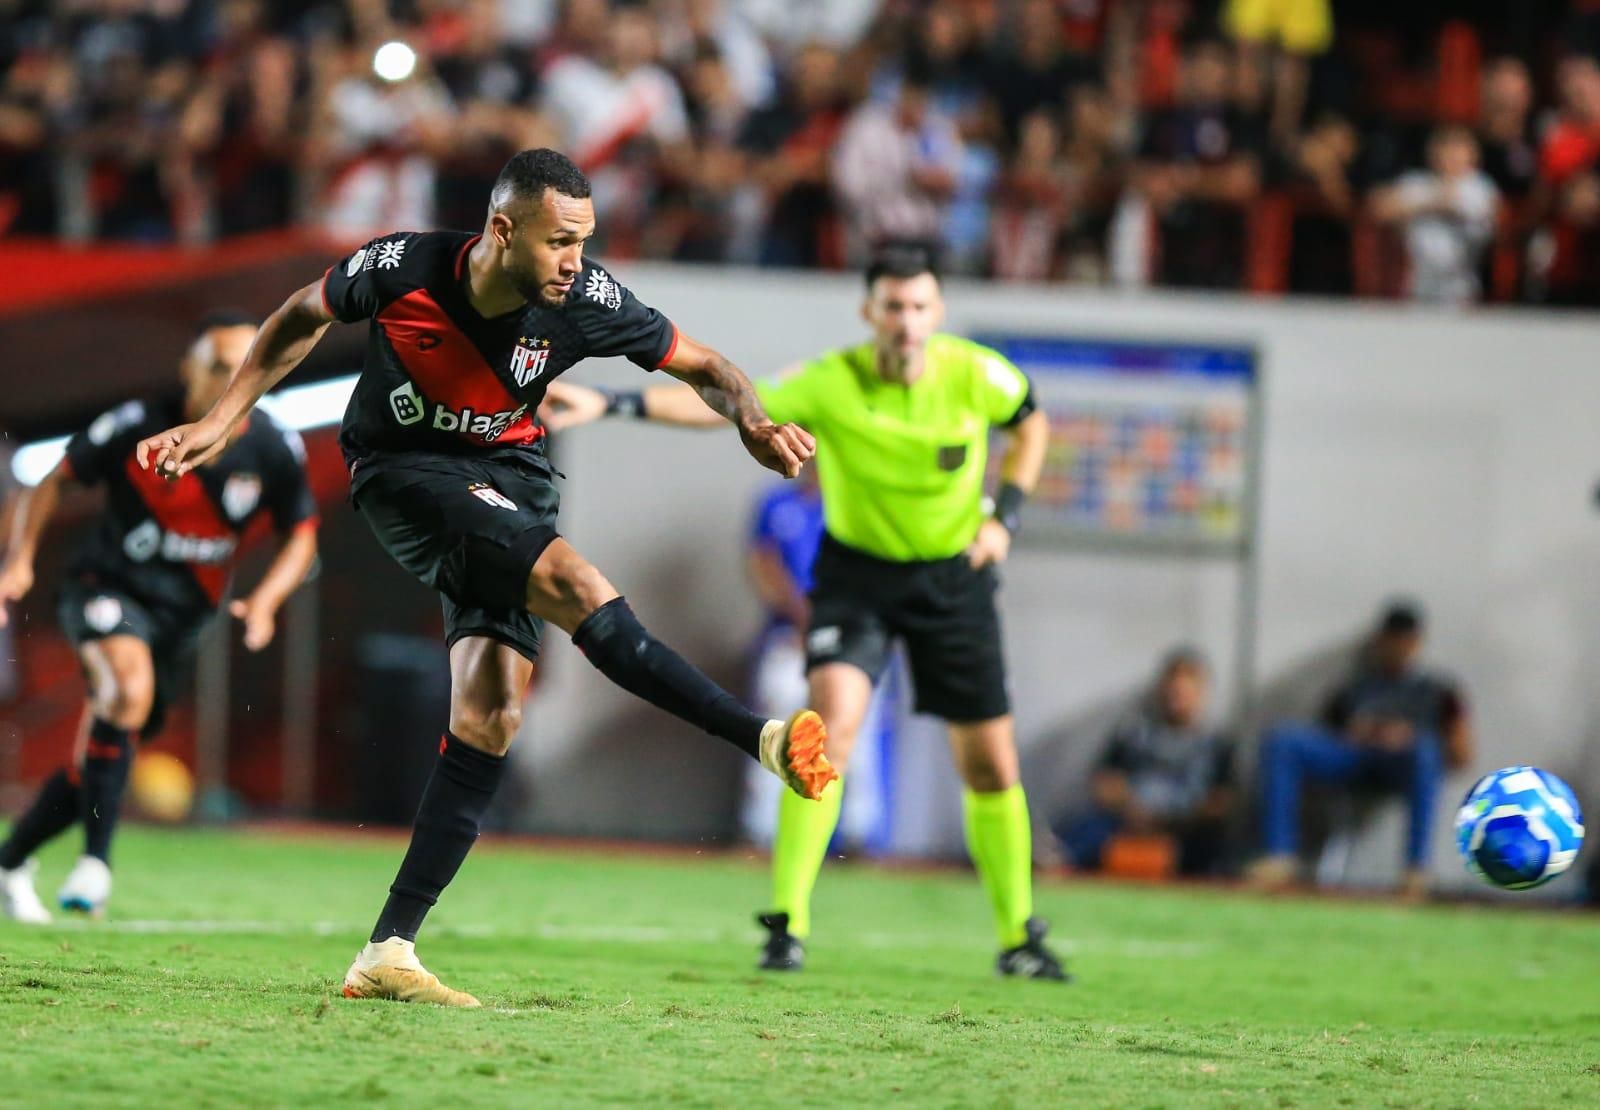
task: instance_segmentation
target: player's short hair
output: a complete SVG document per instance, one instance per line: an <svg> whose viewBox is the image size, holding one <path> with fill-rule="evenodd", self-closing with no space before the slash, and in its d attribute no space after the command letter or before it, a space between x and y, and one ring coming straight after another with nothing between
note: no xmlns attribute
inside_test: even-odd
<svg viewBox="0 0 1600 1110"><path fill-rule="evenodd" d="M1408 599L1396 599L1388 604L1380 616L1377 632L1381 635L1420 635L1424 629L1425 619L1420 605Z"/></svg>
<svg viewBox="0 0 1600 1110"><path fill-rule="evenodd" d="M207 312L197 321L192 338L198 340L214 329L230 327L260 327L260 318L253 314L239 309L225 308Z"/></svg>
<svg viewBox="0 0 1600 1110"><path fill-rule="evenodd" d="M938 282L941 278L935 250L929 244L913 242L887 243L875 250L864 272L866 288L870 291L879 279L885 277L908 279L930 273Z"/></svg>
<svg viewBox="0 0 1600 1110"><path fill-rule="evenodd" d="M499 211L516 201L522 200L540 202L546 190L553 189L561 195L577 199L591 197L591 186L589 180L576 164L559 152L545 147L522 151L511 157L500 172L491 191L490 206L492 211Z"/></svg>
<svg viewBox="0 0 1600 1110"><path fill-rule="evenodd" d="M1157 672L1157 681L1163 683L1179 672L1190 672L1202 678L1209 677L1209 665L1205 654L1197 647L1186 643L1172 648L1163 656Z"/></svg>

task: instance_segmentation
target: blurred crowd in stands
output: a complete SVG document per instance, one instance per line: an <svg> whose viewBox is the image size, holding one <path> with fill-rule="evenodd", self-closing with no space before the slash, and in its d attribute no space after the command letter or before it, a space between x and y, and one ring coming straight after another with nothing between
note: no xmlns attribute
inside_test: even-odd
<svg viewBox="0 0 1600 1110"><path fill-rule="evenodd" d="M185 243L286 226L314 227L346 240L400 227L479 226L488 183L508 153L537 144L570 152L593 177L604 255L805 267L849 266L877 238L937 240L952 270L1004 279L1414 297L1439 302L1600 304L1600 0L762 0L0 0L0 235ZM375 65L379 46L397 39L407 50Z"/></svg>

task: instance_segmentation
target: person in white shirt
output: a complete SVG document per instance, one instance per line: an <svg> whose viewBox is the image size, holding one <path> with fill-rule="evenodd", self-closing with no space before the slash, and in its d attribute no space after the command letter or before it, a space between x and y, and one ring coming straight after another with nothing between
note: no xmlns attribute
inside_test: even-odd
<svg viewBox="0 0 1600 1110"><path fill-rule="evenodd" d="M646 10L625 7L615 12L608 25L604 55L599 59L573 53L557 60L545 71L542 107L561 134L561 146L591 181L594 205L601 225L638 227L651 195L662 156L687 142L690 130L679 84L655 62L658 52L655 20Z"/></svg>
<svg viewBox="0 0 1600 1110"><path fill-rule="evenodd" d="M836 148L833 161L835 187L854 231L850 241L858 251L889 241L936 243L958 181L963 149L956 123L932 104L927 76L908 66L897 100L890 105L868 102L857 109L847 121Z"/></svg>
<svg viewBox="0 0 1600 1110"><path fill-rule="evenodd" d="M1435 129L1428 144L1428 169L1408 172L1373 196L1373 213L1383 222L1402 226L1410 262L1409 295L1415 300L1458 305L1470 303L1480 296L1479 268L1484 252L1494 237L1500 194L1491 179L1479 169L1480 149L1475 135L1466 126L1450 125Z"/></svg>

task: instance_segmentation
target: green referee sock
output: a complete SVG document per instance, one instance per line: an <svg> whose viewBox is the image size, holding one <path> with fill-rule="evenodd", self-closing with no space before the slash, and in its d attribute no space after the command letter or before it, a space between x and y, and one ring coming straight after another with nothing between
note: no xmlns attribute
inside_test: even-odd
<svg viewBox="0 0 1600 1110"><path fill-rule="evenodd" d="M772 853L773 908L776 912L789 914L789 932L803 939L809 934L811 895L840 815L842 798L842 781L834 781L825 790L820 800L808 800L786 789L780 797L778 822Z"/></svg>
<svg viewBox="0 0 1600 1110"><path fill-rule="evenodd" d="M1024 790L1020 783L1004 791L985 793L965 790L963 796L967 847L992 904L1000 944L1003 949L1015 947L1026 941L1026 922L1032 914L1031 863L1031 829Z"/></svg>

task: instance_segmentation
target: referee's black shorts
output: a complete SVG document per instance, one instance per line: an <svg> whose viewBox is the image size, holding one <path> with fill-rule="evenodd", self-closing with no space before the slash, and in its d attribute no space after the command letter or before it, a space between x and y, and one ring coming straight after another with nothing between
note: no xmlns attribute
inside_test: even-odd
<svg viewBox="0 0 1600 1110"><path fill-rule="evenodd" d="M511 647L530 660L538 658L543 622L525 609L526 584L533 565L558 535L555 525L560 500L549 468L537 459L485 458L429 453L390 456L374 466L363 462L352 497L382 546L402 567L442 596L447 646L466 636L483 636Z"/></svg>
<svg viewBox="0 0 1600 1110"><path fill-rule="evenodd" d="M895 638L905 642L915 693L915 710L957 722L977 722L1003 716L1010 711L998 613L995 601L999 578L993 565L975 571L964 555L938 561L901 563L881 560L825 536L815 562L811 625L807 640L807 670L829 663L847 663L862 669L875 683L887 663Z"/></svg>

